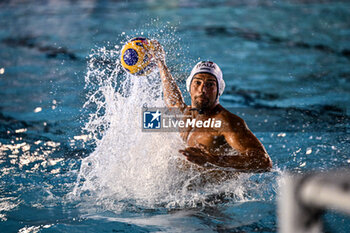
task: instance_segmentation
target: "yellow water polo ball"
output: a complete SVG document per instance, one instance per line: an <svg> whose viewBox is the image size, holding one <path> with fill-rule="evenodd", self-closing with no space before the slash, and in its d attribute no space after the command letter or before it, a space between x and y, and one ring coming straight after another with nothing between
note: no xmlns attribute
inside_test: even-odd
<svg viewBox="0 0 350 233"><path fill-rule="evenodd" d="M153 46L148 38L141 37L137 37L128 41L123 47L121 53L121 63L123 68L130 74L140 76L144 76L148 74L152 71L156 64L153 61L152 56L149 51Z"/></svg>

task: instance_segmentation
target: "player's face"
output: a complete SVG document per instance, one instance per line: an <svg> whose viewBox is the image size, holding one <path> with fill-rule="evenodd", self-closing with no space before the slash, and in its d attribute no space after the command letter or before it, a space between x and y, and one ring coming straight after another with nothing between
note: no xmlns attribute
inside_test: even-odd
<svg viewBox="0 0 350 233"><path fill-rule="evenodd" d="M193 77L190 88L190 92L191 96L192 106L196 108L206 110L206 109L210 109L215 106L216 102L217 90L217 83L216 79L213 75L205 73L200 73L202 74L197 74Z"/></svg>

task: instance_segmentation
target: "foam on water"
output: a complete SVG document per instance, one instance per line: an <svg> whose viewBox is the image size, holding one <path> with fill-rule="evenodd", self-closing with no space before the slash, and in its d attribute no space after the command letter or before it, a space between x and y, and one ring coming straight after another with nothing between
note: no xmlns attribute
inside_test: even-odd
<svg viewBox="0 0 350 233"><path fill-rule="evenodd" d="M257 200L264 198L271 198L271 193L274 188L269 184L261 184L261 176L273 178L273 175L257 175L241 174L230 179L213 178L212 174L218 171L203 170L185 160L178 151L185 147L178 133L147 133L141 131L142 106L159 107L164 107L161 82L158 71L146 77L134 77L127 74L122 70L119 61L119 50L102 48L93 51L90 57L86 79L86 86L89 90L88 99L84 107L95 110L90 116L84 130L88 132L96 145L94 152L82 160L77 183L73 191L74 196L85 200L84 204L98 206L106 210L117 211L127 208L145 208L160 207L171 208L188 206L209 205L228 199L236 201Z"/></svg>

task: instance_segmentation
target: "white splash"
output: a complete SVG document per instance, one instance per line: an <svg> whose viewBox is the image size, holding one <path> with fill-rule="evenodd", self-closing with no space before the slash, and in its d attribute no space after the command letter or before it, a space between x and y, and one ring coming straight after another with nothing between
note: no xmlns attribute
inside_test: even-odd
<svg viewBox="0 0 350 233"><path fill-rule="evenodd" d="M228 197L238 201L259 199L259 193L265 192L261 184L250 181L251 174L242 174L234 178L219 182L220 178L209 170L204 171L186 161L177 150L185 147L178 133L154 132L150 133L142 132L142 107L146 105L150 107L164 107L161 82L158 74L154 73L147 77L135 77L128 75L121 69L119 61L119 51L102 48L94 51L90 58L86 80L86 86L89 91L88 100L84 107L94 109L95 113L91 114L85 128L85 134L90 135L96 145L94 152L82 160L77 183L71 195L85 200L84 205L96 206L113 211L119 211L130 206L159 207L169 208L212 204L218 199ZM269 183L268 189L272 187Z"/></svg>

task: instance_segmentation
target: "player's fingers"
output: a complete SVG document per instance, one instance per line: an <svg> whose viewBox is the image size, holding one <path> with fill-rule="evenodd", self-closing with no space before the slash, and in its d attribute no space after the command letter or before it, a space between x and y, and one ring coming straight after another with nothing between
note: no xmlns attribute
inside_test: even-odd
<svg viewBox="0 0 350 233"><path fill-rule="evenodd" d="M186 149L185 152L187 156L191 155L192 156L197 156L198 153L199 152L192 149Z"/></svg>
<svg viewBox="0 0 350 233"><path fill-rule="evenodd" d="M162 48L161 44L156 40L154 39L152 40L151 41L152 46L153 45L156 50L160 50Z"/></svg>
<svg viewBox="0 0 350 233"><path fill-rule="evenodd" d="M189 152L188 152L184 150L179 150L179 152L183 154L183 155L187 157L188 156L190 155Z"/></svg>
<svg viewBox="0 0 350 233"><path fill-rule="evenodd" d="M199 151L200 149L203 153L208 154L209 154L209 152L207 148L207 147L202 144L200 144L198 145Z"/></svg>
<svg viewBox="0 0 350 233"><path fill-rule="evenodd" d="M189 151L198 151L199 149L200 148L192 147L187 147L186 150Z"/></svg>
<svg viewBox="0 0 350 233"><path fill-rule="evenodd" d="M150 41L154 46L158 44L160 43L156 40L154 39L152 39L150 40Z"/></svg>

